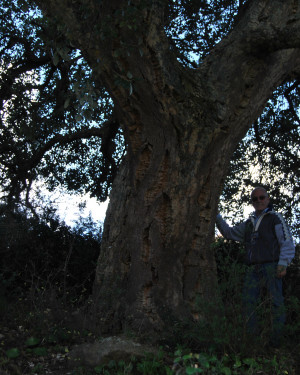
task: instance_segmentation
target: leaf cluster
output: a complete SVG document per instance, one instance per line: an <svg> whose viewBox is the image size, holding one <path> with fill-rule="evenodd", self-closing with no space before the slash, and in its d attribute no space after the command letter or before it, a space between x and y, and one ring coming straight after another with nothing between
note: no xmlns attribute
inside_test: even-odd
<svg viewBox="0 0 300 375"><path fill-rule="evenodd" d="M119 124L111 120L112 112L112 102L101 85L96 87L92 72L78 50L74 49L52 22L41 14L31 1L21 0L3 1L1 5L0 29L0 169L1 188L9 205L20 200L20 194L24 191L29 191L33 182L39 178L43 178L51 189L60 184L72 191L83 192L87 191L103 200L106 198L117 167L117 161L123 148Z"/></svg>
<svg viewBox="0 0 300 375"><path fill-rule="evenodd" d="M242 7L246 1L226 0L194 0L190 1L186 0L176 0L169 3L165 17L165 26L166 32L170 39L176 51L179 60L185 65L196 67L202 60L221 39L230 32L235 22Z"/></svg>

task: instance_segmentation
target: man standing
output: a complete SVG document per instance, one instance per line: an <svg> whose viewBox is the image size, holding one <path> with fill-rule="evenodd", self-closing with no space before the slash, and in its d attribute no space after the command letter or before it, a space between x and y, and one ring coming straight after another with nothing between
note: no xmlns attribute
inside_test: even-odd
<svg viewBox="0 0 300 375"><path fill-rule="evenodd" d="M222 218L220 214L217 215L217 227L225 238L245 243L246 252L245 257L245 262L248 266L246 273L243 292L243 296L246 310L247 323L247 327L250 333L258 335L258 325L256 313L258 301L262 286L266 287L270 295L272 301L273 307L272 311L273 321L272 335L270 343L273 346L279 346L281 335L285 320L284 300L282 292L282 279L286 274L286 269L294 257L295 251L295 247L289 230L282 216L278 213L273 211L267 191L261 187L256 187L251 194L251 200L255 211L250 216L248 220L234 227L230 227Z"/></svg>

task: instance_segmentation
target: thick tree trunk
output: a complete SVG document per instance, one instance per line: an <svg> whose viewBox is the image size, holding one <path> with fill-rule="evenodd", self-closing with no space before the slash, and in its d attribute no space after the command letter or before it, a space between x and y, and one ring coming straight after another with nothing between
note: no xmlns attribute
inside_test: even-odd
<svg viewBox="0 0 300 375"><path fill-rule="evenodd" d="M165 330L172 322L190 320L197 317L200 312L197 306L200 298L211 296L216 292L216 278L214 257L210 245L214 231L214 218L223 172L222 154L205 160L198 154L192 140L186 147L185 153L178 146L179 142L175 131L168 131L162 126L153 137L156 142L144 144L138 162L127 157L113 186L103 234L102 245L96 275L96 292L104 325L107 330L130 328L140 332L146 329Z"/></svg>

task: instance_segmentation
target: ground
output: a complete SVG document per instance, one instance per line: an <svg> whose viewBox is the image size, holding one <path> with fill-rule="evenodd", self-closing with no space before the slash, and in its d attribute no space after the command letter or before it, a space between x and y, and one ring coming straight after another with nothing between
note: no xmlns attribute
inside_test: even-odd
<svg viewBox="0 0 300 375"><path fill-rule="evenodd" d="M14 305L8 307L2 317L2 321L0 337L0 375L31 375L38 374L47 375L92 375L96 374L111 375L125 374L146 375L172 374L177 375L202 373L207 375L216 374L234 375L247 374L256 375L260 374L281 375L285 374L292 375L297 375L297 345L292 351L286 347L279 349L265 349L259 356L244 358L238 353L230 353L218 350L214 353L210 350L198 347L198 351L176 345L172 348L167 346L158 348L157 354L148 356L143 359L132 358L125 362L120 357L107 363L107 366L95 365L91 367L82 365L70 364L69 354L79 345L86 344L93 344L102 338L90 330L82 328L82 316L78 319L78 312L74 314L61 306L61 309L54 311L50 308L34 310L31 304L31 311L20 301ZM192 343L187 339L186 343Z"/></svg>

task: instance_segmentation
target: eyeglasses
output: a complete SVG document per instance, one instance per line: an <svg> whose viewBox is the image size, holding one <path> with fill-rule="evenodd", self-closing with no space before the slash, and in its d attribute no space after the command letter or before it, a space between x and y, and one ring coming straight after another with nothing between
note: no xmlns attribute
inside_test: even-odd
<svg viewBox="0 0 300 375"><path fill-rule="evenodd" d="M265 201L266 196L261 196L257 197L255 196L251 198L252 200L252 202L257 202L259 200L263 201L264 199Z"/></svg>

